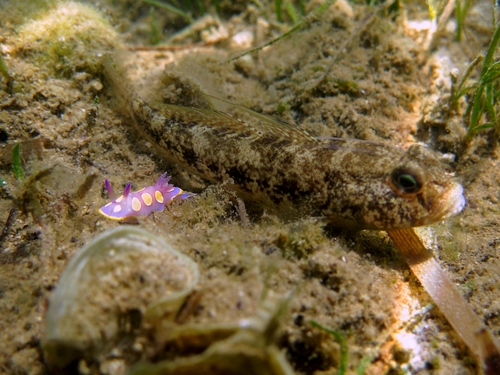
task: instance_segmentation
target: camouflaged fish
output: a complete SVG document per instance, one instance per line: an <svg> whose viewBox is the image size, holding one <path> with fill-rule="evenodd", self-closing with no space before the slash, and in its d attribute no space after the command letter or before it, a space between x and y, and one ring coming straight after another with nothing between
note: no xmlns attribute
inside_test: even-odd
<svg viewBox="0 0 500 375"><path fill-rule="evenodd" d="M292 125L270 120L257 127L248 124L223 112L208 108L195 108L164 104L149 104L123 86L134 118L140 128L161 150L165 159L211 181L218 182L232 179L242 198L260 203L285 217L310 215L322 217L333 225L353 229L368 229L387 230L420 226L434 223L459 213L465 206L463 189L444 168L433 152L419 145L413 145L406 151L388 144L350 139L315 139Z"/></svg>

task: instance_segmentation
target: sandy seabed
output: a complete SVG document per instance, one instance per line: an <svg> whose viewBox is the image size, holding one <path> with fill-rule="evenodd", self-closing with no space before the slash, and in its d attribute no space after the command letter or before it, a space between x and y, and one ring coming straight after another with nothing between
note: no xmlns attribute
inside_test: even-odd
<svg viewBox="0 0 500 375"><path fill-rule="evenodd" d="M265 19L263 10L246 3L223 8L224 20L204 19L178 38L182 49L137 49L150 43L150 6L103 0L96 9L92 3L4 2L0 47L13 80L12 93L5 77L0 83L0 176L6 181L0 192L0 223L5 223L0 238L0 374L80 373L85 374L121 374L137 360L152 362L188 357L203 350L177 348L169 352L169 345L154 339L154 327L130 323L123 326L120 334L93 345L65 370L48 366L42 350L46 309L62 272L79 249L105 230L121 225L98 214L97 210L109 201L102 182L107 177L118 191L130 180L133 190L154 184L159 175L168 170L174 184L198 195L139 221L139 227L159 235L198 264L201 279L176 322L176 326L230 327L261 312L263 294L278 300L292 294L286 311L277 315L280 325L270 343L254 344L261 348L272 345L280 349L296 374L337 374L341 351L332 336L308 324L311 319L344 334L349 349L348 374L367 363L365 374L475 374L479 371L472 357L437 308L427 308L432 302L383 232L338 230L306 216L286 223L267 212L254 213L247 204L249 216L229 183L209 184L165 162L152 141L142 137L126 109L105 81L100 61L103 54L112 53L125 72L127 81L145 100L184 104L194 83L211 94L264 114L279 116L315 136L355 138L385 142L404 148L419 141L438 151L463 183L468 205L459 216L418 231L473 309L498 338L500 331L500 231L499 226L500 174L497 141L488 133L479 136L465 153L459 146L466 129L461 116L445 114L450 88L450 70L455 67L462 73L468 62L487 46L492 21L481 15L490 14L487 1L473 5L468 18L464 42L455 42L452 23L431 54L424 49L427 13L424 4L407 3L401 14L375 16L365 23L369 8L339 1L291 36L255 54L221 65L221 61L272 36L276 29ZM137 309L117 311L105 292L99 294L100 311L107 311L109 318L137 322ZM20 143L25 178L20 183L11 171L12 145ZM156 11L159 26L180 24L180 20ZM122 287L120 299L134 299L138 289ZM310 90L315 81L331 67L325 82ZM204 349L222 338L213 336ZM311 2L308 7L313 10L320 2ZM236 373L213 370L214 374ZM96 288L109 285L93 283Z"/></svg>

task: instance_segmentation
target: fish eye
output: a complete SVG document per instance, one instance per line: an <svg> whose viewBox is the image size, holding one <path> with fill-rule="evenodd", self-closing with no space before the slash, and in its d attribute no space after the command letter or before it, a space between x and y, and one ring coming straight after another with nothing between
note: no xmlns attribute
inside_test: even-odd
<svg viewBox="0 0 500 375"><path fill-rule="evenodd" d="M392 172L391 176L392 182L401 192L406 193L414 193L418 192L422 188L422 184L420 183L419 179L416 174L408 170L398 168Z"/></svg>

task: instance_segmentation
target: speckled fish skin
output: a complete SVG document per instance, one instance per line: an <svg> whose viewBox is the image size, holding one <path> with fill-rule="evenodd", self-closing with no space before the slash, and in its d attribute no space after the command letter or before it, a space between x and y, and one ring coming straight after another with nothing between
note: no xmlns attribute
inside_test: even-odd
<svg viewBox="0 0 500 375"><path fill-rule="evenodd" d="M413 145L406 151L386 144L349 139L316 140L291 125L270 124L267 130L258 129L224 113L210 109L190 108L167 104L150 105L134 95L131 101L133 114L139 126L162 150L169 161L180 165L211 181L217 182L232 179L244 199L256 200L285 217L311 215L323 217L333 225L353 229L368 229L387 230L426 225L443 220L460 212L465 204L462 188L443 167L433 152L419 145ZM397 180L403 174L407 177L401 181L407 184L409 174L418 184L419 190L408 192Z"/></svg>

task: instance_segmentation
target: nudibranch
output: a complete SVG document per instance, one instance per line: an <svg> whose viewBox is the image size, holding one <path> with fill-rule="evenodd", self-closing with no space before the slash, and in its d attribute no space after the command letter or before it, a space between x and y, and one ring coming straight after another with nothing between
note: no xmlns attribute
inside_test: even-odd
<svg viewBox="0 0 500 375"><path fill-rule="evenodd" d="M184 199L192 195L192 194L183 191L183 190L168 183L171 177L164 173L158 179L154 186L148 186L136 192L131 192L131 183L127 184L122 195L118 197L114 192L107 178L104 183L106 189L112 201L99 209L99 213L112 220L124 220L147 216L155 211L162 211L166 205L170 203L175 199Z"/></svg>

